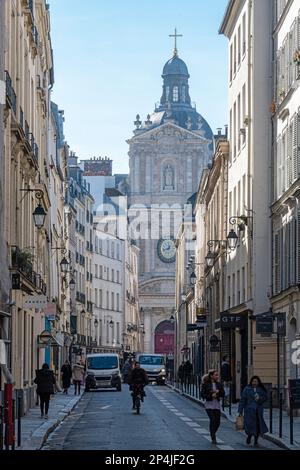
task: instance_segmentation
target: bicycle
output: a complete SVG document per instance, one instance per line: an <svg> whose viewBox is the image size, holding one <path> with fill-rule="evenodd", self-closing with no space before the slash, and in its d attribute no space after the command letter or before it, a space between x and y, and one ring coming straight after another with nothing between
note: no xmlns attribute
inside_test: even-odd
<svg viewBox="0 0 300 470"><path fill-rule="evenodd" d="M133 386L133 394L134 406L136 410L136 414L140 414L141 402L142 400L143 402L143 385L139 384L137 384Z"/></svg>

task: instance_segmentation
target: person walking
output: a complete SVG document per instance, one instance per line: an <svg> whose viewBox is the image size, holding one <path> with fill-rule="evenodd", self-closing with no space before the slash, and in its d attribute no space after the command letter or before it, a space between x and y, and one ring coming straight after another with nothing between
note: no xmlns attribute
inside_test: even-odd
<svg viewBox="0 0 300 470"><path fill-rule="evenodd" d="M127 359L124 365L122 370L123 380L124 383L128 383L128 377L132 368L130 363L128 359Z"/></svg>
<svg viewBox="0 0 300 470"><path fill-rule="evenodd" d="M61 375L63 387L63 392L64 394L68 394L68 389L70 388L72 375L72 369L68 360L66 360L61 369Z"/></svg>
<svg viewBox="0 0 300 470"><path fill-rule="evenodd" d="M228 405L228 401L230 400L230 383L232 379L231 374L230 359L228 355L224 355L222 360L221 369L221 380L224 388L225 394L226 403L224 404Z"/></svg>
<svg viewBox="0 0 300 470"><path fill-rule="evenodd" d="M207 374L203 377L202 381L201 392L201 396L205 401L205 409L209 418L210 422L210 432L212 443L217 445L216 434L220 426L221 414L221 410L220 399L225 396L224 389L222 385L219 380L219 374L217 370L212 370Z"/></svg>
<svg viewBox="0 0 300 470"><path fill-rule="evenodd" d="M181 387L183 386L184 378L184 369L185 363L183 360L178 369L178 380L181 385Z"/></svg>
<svg viewBox="0 0 300 470"><path fill-rule="evenodd" d="M268 432L268 428L264 420L263 413L263 404L267 399L267 393L265 388L258 376L253 376L250 381L249 385L245 387L242 393L238 409L238 413L240 417L244 414L244 426L247 437L246 443L249 445L251 442L252 436L254 436L254 445L258 447L258 440L259 436Z"/></svg>
<svg viewBox="0 0 300 470"><path fill-rule="evenodd" d="M77 395L77 391L79 396L80 394L80 388L83 381L84 375L84 366L78 361L73 367L73 381L75 388L75 395Z"/></svg>
<svg viewBox="0 0 300 470"><path fill-rule="evenodd" d="M49 408L50 396L54 394L54 386L56 382L55 377L53 371L49 369L49 365L47 363L43 363L42 369L36 371L36 377L33 382L37 385L37 394L39 395L40 401L41 418L48 419L48 412Z"/></svg>

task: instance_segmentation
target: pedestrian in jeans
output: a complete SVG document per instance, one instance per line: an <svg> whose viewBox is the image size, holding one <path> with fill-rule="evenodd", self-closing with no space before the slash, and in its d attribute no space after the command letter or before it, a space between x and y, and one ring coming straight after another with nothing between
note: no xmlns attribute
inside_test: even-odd
<svg viewBox="0 0 300 470"><path fill-rule="evenodd" d="M41 418L45 417L45 419L48 419L48 412L49 408L50 396L54 394L54 386L56 382L55 377L53 371L49 369L49 365L46 363L44 363L41 370L36 370L36 377L33 383L37 384L37 394L39 395L40 401Z"/></svg>
<svg viewBox="0 0 300 470"><path fill-rule="evenodd" d="M219 381L219 373L215 370L213 370L203 377L202 381L201 392L201 396L205 401L205 409L209 417L210 423L210 432L212 444L217 444L216 438L216 434L218 429L220 425L221 415L221 411L220 400L224 395L224 389L222 385Z"/></svg>
<svg viewBox="0 0 300 470"><path fill-rule="evenodd" d="M84 366L79 363L81 362L78 362L74 365L73 370L73 381L75 388L75 394L76 396L78 391L78 395L80 395L80 391L81 383L83 382L84 372Z"/></svg>

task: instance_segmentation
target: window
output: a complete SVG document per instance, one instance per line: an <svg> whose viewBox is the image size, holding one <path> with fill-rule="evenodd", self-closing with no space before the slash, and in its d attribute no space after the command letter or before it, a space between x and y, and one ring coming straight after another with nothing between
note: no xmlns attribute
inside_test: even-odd
<svg viewBox="0 0 300 470"><path fill-rule="evenodd" d="M95 276L97 279L98 275L98 266L99 265L95 264Z"/></svg>
<svg viewBox="0 0 300 470"><path fill-rule="evenodd" d="M234 59L234 75L236 74L237 66L237 39L235 34L234 41L234 50L233 55L234 53L233 61Z"/></svg>
<svg viewBox="0 0 300 470"><path fill-rule="evenodd" d="M233 135L232 118L232 108L230 111L230 125L229 130L230 136L229 134L230 146L230 156L229 154L230 163L232 163L232 156L233 140Z"/></svg>
<svg viewBox="0 0 300 470"><path fill-rule="evenodd" d="M111 247L111 257L114 258L115 256L115 244L116 243L112 242Z"/></svg>
<svg viewBox="0 0 300 470"><path fill-rule="evenodd" d="M242 302L244 302L246 300L245 295L246 297L245 288L245 269L243 266L242 271Z"/></svg>
<svg viewBox="0 0 300 470"><path fill-rule="evenodd" d="M242 51L243 57L246 53L246 13L244 13L242 21Z"/></svg>
<svg viewBox="0 0 300 470"><path fill-rule="evenodd" d="M236 145L237 137L237 122L236 107L236 103L234 103L233 121L233 156L234 160L236 157L237 149Z"/></svg>
<svg viewBox="0 0 300 470"><path fill-rule="evenodd" d="M98 289L95 288L95 304L97 308L98 305Z"/></svg>
<svg viewBox="0 0 300 470"><path fill-rule="evenodd" d="M170 91L169 86L166 86L166 90L165 88L166 92L165 91L166 94L166 98L165 98L167 102L169 99L169 93Z"/></svg>
<svg viewBox="0 0 300 470"><path fill-rule="evenodd" d="M119 299L120 301L120 296L118 292L117 294L117 301L116 299L117 303L116 310L119 311L120 311L120 304Z"/></svg>
<svg viewBox="0 0 300 470"><path fill-rule="evenodd" d="M185 102L186 100L186 88L183 84L182 89L182 101Z"/></svg>
<svg viewBox="0 0 300 470"><path fill-rule="evenodd" d="M174 86L173 89L173 102L178 102L179 97L178 86Z"/></svg>
<svg viewBox="0 0 300 470"><path fill-rule="evenodd" d="M244 212L246 205L246 176L244 173L242 183L242 213Z"/></svg>
<svg viewBox="0 0 300 470"><path fill-rule="evenodd" d="M230 308L231 306L230 287L231 289L231 279L229 275L227 278L227 291L229 294L227 300L227 308Z"/></svg>
<svg viewBox="0 0 300 470"><path fill-rule="evenodd" d="M237 198L238 196L237 205L237 215L241 215L243 211L242 209L241 211L241 183L239 180L238 185L238 189Z"/></svg>
<svg viewBox="0 0 300 470"><path fill-rule="evenodd" d="M233 76L233 46L231 43L230 50L230 82L232 82Z"/></svg>
<svg viewBox="0 0 300 470"><path fill-rule="evenodd" d="M239 305L241 303L241 299L240 284L240 272L238 269L237 274L237 304Z"/></svg>
<svg viewBox="0 0 300 470"><path fill-rule="evenodd" d="M238 29L238 43L237 47L238 51L238 66L240 66L241 62L241 26L239 26Z"/></svg>
<svg viewBox="0 0 300 470"><path fill-rule="evenodd" d="M107 291L106 296L106 308L109 309L109 291Z"/></svg>
<svg viewBox="0 0 300 470"><path fill-rule="evenodd" d="M120 344L120 324L121 323L117 322L117 344Z"/></svg>
<svg viewBox="0 0 300 470"><path fill-rule="evenodd" d="M107 280L109 280L109 273L110 271L108 267L107 268Z"/></svg>
<svg viewBox="0 0 300 470"><path fill-rule="evenodd" d="M112 272L111 279L113 283L115 279L113 278L115 277L114 274L114 269L112 269Z"/></svg>
<svg viewBox="0 0 300 470"><path fill-rule="evenodd" d="M117 258L119 261L120 257L120 246L118 243L116 249L117 247Z"/></svg>
<svg viewBox="0 0 300 470"><path fill-rule="evenodd" d="M237 112L238 126L237 124L238 130L238 152L240 152L241 146L241 136L240 132L241 126L241 97L239 93L238 98L238 108Z"/></svg>
<svg viewBox="0 0 300 470"><path fill-rule="evenodd" d="M246 86L244 83L242 90L242 126L244 129L244 123L246 115ZM246 140L246 133L244 132L241 137L242 137L242 145L244 145Z"/></svg>
<svg viewBox="0 0 300 470"><path fill-rule="evenodd" d="M114 303L115 304L114 300L115 302L115 296L113 292L111 294L111 308L113 311L115 307Z"/></svg>
<svg viewBox="0 0 300 470"><path fill-rule="evenodd" d="M119 284L120 280L120 273L121 272L117 271L117 281Z"/></svg>
<svg viewBox="0 0 300 470"><path fill-rule="evenodd" d="M106 342L109 343L109 323L107 320L106 327Z"/></svg>
<svg viewBox="0 0 300 470"><path fill-rule="evenodd" d="M232 279L232 302L233 306L237 305L235 304L236 300L236 285L235 283L236 279L235 274L233 274Z"/></svg>
<svg viewBox="0 0 300 470"><path fill-rule="evenodd" d="M107 255L109 258L110 252L109 240L107 238Z"/></svg>
<svg viewBox="0 0 300 470"><path fill-rule="evenodd" d="M100 274L99 272L100 279L103 279L103 266L101 265L99 266L100 270Z"/></svg>
<svg viewBox="0 0 300 470"><path fill-rule="evenodd" d="M102 289L99 289L99 307L102 308L103 306L103 300Z"/></svg>

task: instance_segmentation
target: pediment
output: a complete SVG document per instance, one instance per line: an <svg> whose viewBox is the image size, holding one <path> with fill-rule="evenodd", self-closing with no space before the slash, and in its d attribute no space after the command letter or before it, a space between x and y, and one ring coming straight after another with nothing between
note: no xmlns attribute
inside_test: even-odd
<svg viewBox="0 0 300 470"><path fill-rule="evenodd" d="M210 140L205 138L199 134L191 130L185 129L171 122L168 122L156 127L136 135L131 139L126 142L131 143L144 142L151 141L163 141L169 139L172 137L176 137L180 140L197 140L205 144L210 143Z"/></svg>
<svg viewBox="0 0 300 470"><path fill-rule="evenodd" d="M169 292L173 292L174 290L174 278L159 278L155 279L147 280L139 285L139 294L157 294Z"/></svg>

